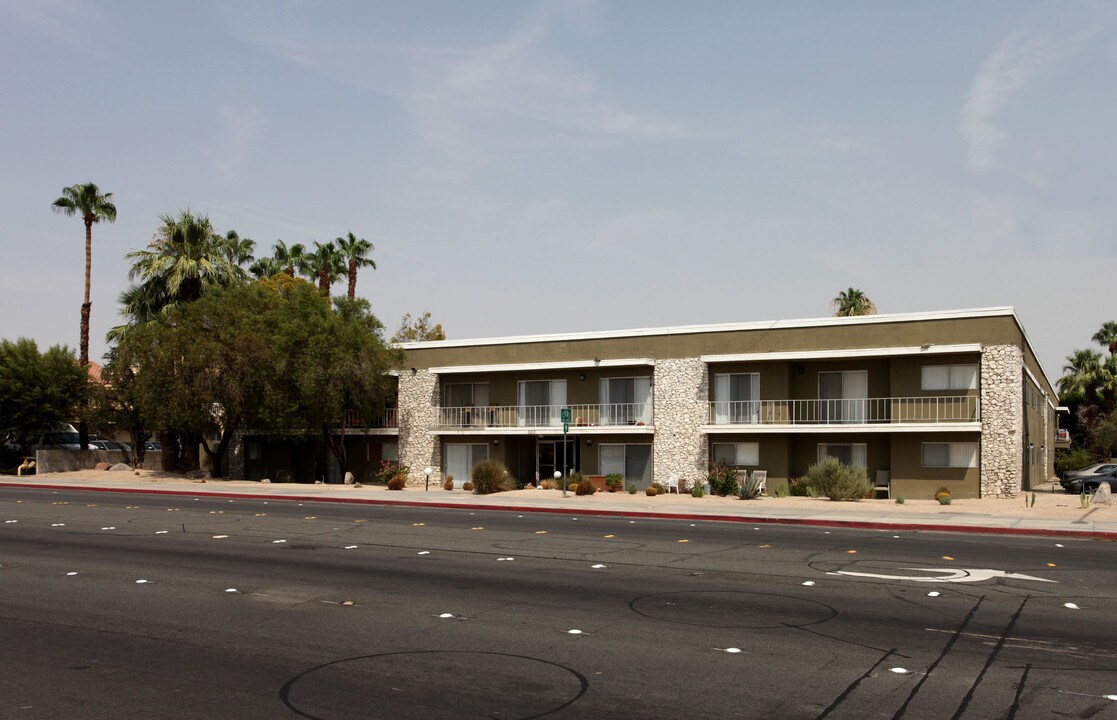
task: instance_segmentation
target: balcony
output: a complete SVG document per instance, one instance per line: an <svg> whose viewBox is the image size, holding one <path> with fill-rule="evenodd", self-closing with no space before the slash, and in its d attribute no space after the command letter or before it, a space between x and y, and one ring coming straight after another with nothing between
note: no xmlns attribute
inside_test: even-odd
<svg viewBox="0 0 1117 720"><path fill-rule="evenodd" d="M398 408L387 408L382 412L366 418L362 416L355 410L343 410L343 427L347 428L381 429L398 429Z"/></svg>
<svg viewBox="0 0 1117 720"><path fill-rule="evenodd" d="M571 409L571 428L651 426L651 403L613 403L608 404L460 407L439 407L438 425L440 429L495 429L522 428L547 428L562 431L561 411L565 408Z"/></svg>
<svg viewBox="0 0 1117 720"><path fill-rule="evenodd" d="M716 426L767 425L854 425L877 424L883 425L976 423L980 421L980 399L976 396L940 396L936 397L901 397L846 399L769 400L751 401L710 401L708 423Z"/></svg>

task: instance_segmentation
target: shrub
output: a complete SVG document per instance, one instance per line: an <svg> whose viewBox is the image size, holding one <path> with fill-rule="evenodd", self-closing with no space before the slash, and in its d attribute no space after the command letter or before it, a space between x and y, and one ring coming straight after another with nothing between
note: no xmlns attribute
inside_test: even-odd
<svg viewBox="0 0 1117 720"><path fill-rule="evenodd" d="M1096 461L1089 451L1083 448L1077 448L1072 450L1068 450L1060 449L1056 450L1054 465L1056 473L1061 476L1066 472L1083 469Z"/></svg>
<svg viewBox="0 0 1117 720"><path fill-rule="evenodd" d="M739 489L739 483L736 469L729 465L722 463L712 463L710 471L707 478L712 494L724 497L724 496L737 494Z"/></svg>
<svg viewBox="0 0 1117 720"><path fill-rule="evenodd" d="M612 473L605 476L605 485L615 491L623 487L624 483L624 476L618 473Z"/></svg>
<svg viewBox="0 0 1117 720"><path fill-rule="evenodd" d="M467 492L472 492L474 488L473 483L467 480L463 484L462 489Z"/></svg>
<svg viewBox="0 0 1117 720"><path fill-rule="evenodd" d="M814 497L819 497L818 489L812 485L809 477L804 476L800 478L793 478L789 479L788 486L789 492L791 496Z"/></svg>
<svg viewBox="0 0 1117 720"><path fill-rule="evenodd" d="M403 490L407 482L407 476L403 474L398 474L387 481L387 486L389 490Z"/></svg>
<svg viewBox="0 0 1117 720"><path fill-rule="evenodd" d="M592 495L596 492L596 488L590 480L582 478L577 484L576 495Z"/></svg>
<svg viewBox="0 0 1117 720"><path fill-rule="evenodd" d="M654 487L658 494L665 494L668 492L667 487L657 481L651 484L650 487Z"/></svg>
<svg viewBox="0 0 1117 720"><path fill-rule="evenodd" d="M949 489L945 486L941 486L934 494L934 499L940 502L944 496L949 498L951 494Z"/></svg>
<svg viewBox="0 0 1117 720"><path fill-rule="evenodd" d="M386 484L395 477L402 474L406 481L409 471L409 467L400 465L397 461L386 461L381 462L379 469L375 472L373 477L372 482L378 484Z"/></svg>
<svg viewBox="0 0 1117 720"><path fill-rule="evenodd" d="M790 496L790 489L788 485L781 484L772 486L772 493L773 497L780 498L784 498Z"/></svg>
<svg viewBox="0 0 1117 720"><path fill-rule="evenodd" d="M902 496L900 496L895 499L895 503L898 504L904 504L906 499Z"/></svg>
<svg viewBox="0 0 1117 720"><path fill-rule="evenodd" d="M844 465L836 458L828 457L821 463L811 465L805 477L809 487L815 488L819 494L827 496L831 501L857 501L869 495L874 489L863 467Z"/></svg>
<svg viewBox="0 0 1117 720"><path fill-rule="evenodd" d="M699 483L695 483L690 492L691 496L696 498L700 498L704 497L705 493L703 486Z"/></svg>
<svg viewBox="0 0 1117 720"><path fill-rule="evenodd" d="M659 493L659 492L655 484L647 486L646 491L646 496L653 497Z"/></svg>
<svg viewBox="0 0 1117 720"><path fill-rule="evenodd" d="M446 491L452 491L454 488L453 475L448 476L443 486Z"/></svg>
<svg viewBox="0 0 1117 720"><path fill-rule="evenodd" d="M571 486L575 485L579 485L586 480L585 476L579 471L575 471L569 474L569 483Z"/></svg>
<svg viewBox="0 0 1117 720"><path fill-rule="evenodd" d="M637 488L635 484L629 484L627 490L629 494L636 494L637 490Z"/></svg>
<svg viewBox="0 0 1117 720"><path fill-rule="evenodd" d="M952 501L951 495L944 495L938 498L938 502L939 500L940 505L950 505Z"/></svg>
<svg viewBox="0 0 1117 720"><path fill-rule="evenodd" d="M556 489L556 485L553 479L548 478L540 480L539 485L540 489Z"/></svg>
<svg viewBox="0 0 1117 720"><path fill-rule="evenodd" d="M754 473L746 477L743 483L740 484L739 491L739 497L744 500L756 499L760 494L760 482L756 478Z"/></svg>
<svg viewBox="0 0 1117 720"><path fill-rule="evenodd" d="M504 464L496 460L487 459L480 461L473 466L471 473L471 477L474 494L483 495L514 490L514 484Z"/></svg>

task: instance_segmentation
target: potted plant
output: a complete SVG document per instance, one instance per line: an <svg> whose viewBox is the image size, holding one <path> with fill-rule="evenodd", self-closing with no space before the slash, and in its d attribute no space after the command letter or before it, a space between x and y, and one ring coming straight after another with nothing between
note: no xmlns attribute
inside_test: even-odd
<svg viewBox="0 0 1117 720"><path fill-rule="evenodd" d="M624 485L624 476L618 473L613 473L605 475L605 483L610 492L616 492L622 489Z"/></svg>

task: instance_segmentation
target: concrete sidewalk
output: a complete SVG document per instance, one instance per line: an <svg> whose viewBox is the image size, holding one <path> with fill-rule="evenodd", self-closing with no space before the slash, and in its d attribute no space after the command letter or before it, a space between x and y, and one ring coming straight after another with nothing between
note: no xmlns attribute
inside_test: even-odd
<svg viewBox="0 0 1117 720"><path fill-rule="evenodd" d="M908 499L903 505L887 499L840 502L802 497L774 498L766 497L750 501L709 496L696 499L687 494L650 496L599 492L591 496L564 495L558 490L525 490L482 496L434 487L389 491L386 487L271 483L224 480L193 481L170 473L144 470L134 472L80 471L24 477L5 476L0 481L0 487L13 487L249 498L277 500L336 502L591 515L611 515L755 523L774 523L900 530L928 530L1093 538L1103 540L1117 540L1117 506L1094 505L1082 509L1079 496L1045 490L1036 492L1034 507L1026 507L1031 493L1012 499L956 500L946 507L931 499Z"/></svg>

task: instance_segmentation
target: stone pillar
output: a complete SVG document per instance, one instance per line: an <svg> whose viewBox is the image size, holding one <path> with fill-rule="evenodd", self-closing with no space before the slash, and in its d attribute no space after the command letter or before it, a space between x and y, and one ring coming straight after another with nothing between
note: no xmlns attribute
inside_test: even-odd
<svg viewBox="0 0 1117 720"><path fill-rule="evenodd" d="M654 368L653 417L655 429L653 452L653 476L656 481L665 482L670 475L676 475L689 486L696 480L704 479L708 473L709 447L708 438L700 432L700 427L708 422L709 374L706 364L696 357L683 359L657 360Z"/></svg>
<svg viewBox="0 0 1117 720"><path fill-rule="evenodd" d="M429 465L434 471L430 481L441 486L441 445L439 436L430 434L437 426L440 391L439 376L426 370L419 370L413 375L408 371L403 371L399 377L398 408L399 442L399 462L409 468L408 486L422 486L425 482L424 469Z"/></svg>
<svg viewBox="0 0 1117 720"><path fill-rule="evenodd" d="M1020 492L1022 484L1023 450L1023 356L1021 348L1014 345L983 346L980 365L981 428L980 497L1014 497Z"/></svg>

